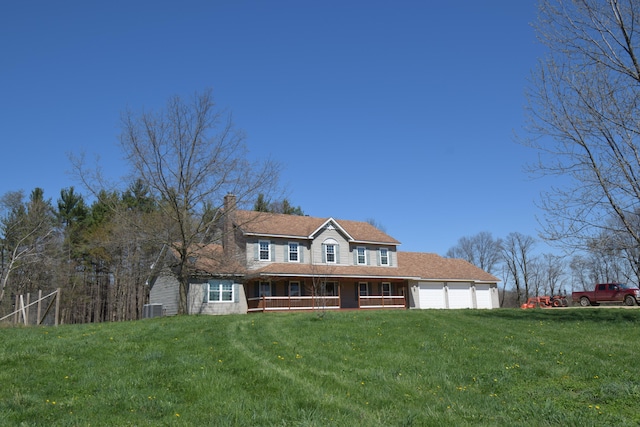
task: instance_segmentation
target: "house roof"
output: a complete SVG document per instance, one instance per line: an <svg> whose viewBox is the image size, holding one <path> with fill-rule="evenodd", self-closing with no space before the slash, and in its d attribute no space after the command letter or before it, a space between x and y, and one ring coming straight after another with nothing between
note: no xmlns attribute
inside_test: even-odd
<svg viewBox="0 0 640 427"><path fill-rule="evenodd" d="M222 245L218 244L203 244L199 245L193 245L189 254L189 259L191 266L197 274L216 275L244 275L246 272L246 268L238 262L225 257ZM178 258L178 254L175 248L170 248L170 252L174 258Z"/></svg>
<svg viewBox="0 0 640 427"><path fill-rule="evenodd" d="M405 252L398 252L398 268L402 270L407 276L433 280L473 280L483 282L498 282L499 279L465 260L454 258L445 258L433 253Z"/></svg>
<svg viewBox="0 0 640 427"><path fill-rule="evenodd" d="M253 276L279 277L308 276L339 277L394 279L399 279L457 281L467 281L497 283L499 279L464 260L460 259L444 258L436 254L430 253L406 252L397 252L397 267L360 266L344 265L314 265L295 263L286 263L270 264L249 273Z"/></svg>
<svg viewBox="0 0 640 427"><path fill-rule="evenodd" d="M331 222L335 223L338 228L348 235L344 237L351 241L361 243L372 243L396 245L401 243L367 222L344 220L338 220L331 218L324 218L270 213L242 210L237 210L235 214L235 223L245 234L250 235L278 237L292 237L304 239L310 239L325 225Z"/></svg>

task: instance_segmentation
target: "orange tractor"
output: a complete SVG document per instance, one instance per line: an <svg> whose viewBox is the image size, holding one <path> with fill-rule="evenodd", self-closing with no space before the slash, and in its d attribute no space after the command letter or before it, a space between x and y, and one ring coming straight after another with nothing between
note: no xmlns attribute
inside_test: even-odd
<svg viewBox="0 0 640 427"><path fill-rule="evenodd" d="M521 307L523 309L540 308L563 307L567 307L569 305L566 296L562 295L556 295L551 297L547 296L532 297L528 298L527 302L522 304Z"/></svg>

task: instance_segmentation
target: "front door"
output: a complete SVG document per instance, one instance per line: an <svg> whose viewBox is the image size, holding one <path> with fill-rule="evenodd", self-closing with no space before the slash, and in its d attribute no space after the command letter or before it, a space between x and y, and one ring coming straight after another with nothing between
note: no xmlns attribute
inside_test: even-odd
<svg viewBox="0 0 640 427"><path fill-rule="evenodd" d="M357 290L356 286L354 282L342 282L341 284L340 295L341 299L340 304L341 308L358 308Z"/></svg>

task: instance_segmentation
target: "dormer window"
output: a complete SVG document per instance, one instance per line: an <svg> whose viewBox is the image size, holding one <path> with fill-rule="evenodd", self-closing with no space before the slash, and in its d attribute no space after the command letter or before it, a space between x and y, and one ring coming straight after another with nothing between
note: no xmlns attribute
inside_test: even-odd
<svg viewBox="0 0 640 427"><path fill-rule="evenodd" d="M335 253L335 245L333 244L326 244L325 246L326 260L327 263L334 263L336 262Z"/></svg>
<svg viewBox="0 0 640 427"><path fill-rule="evenodd" d="M330 238L325 240L323 244L323 249L322 255L324 263L338 263L339 257L339 246L336 240Z"/></svg>

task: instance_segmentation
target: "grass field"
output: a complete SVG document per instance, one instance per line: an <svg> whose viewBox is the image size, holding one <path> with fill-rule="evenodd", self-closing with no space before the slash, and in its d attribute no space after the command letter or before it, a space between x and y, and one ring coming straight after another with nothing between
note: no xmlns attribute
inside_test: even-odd
<svg viewBox="0 0 640 427"><path fill-rule="evenodd" d="M578 309L551 310L431 311L370 311L328 312L323 319L313 313L297 313L159 318L133 322L52 327L0 328L0 425L5 426L358 426L569 425L579 426L636 425L640 423L639 399L640 309Z"/></svg>

